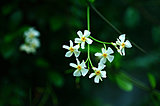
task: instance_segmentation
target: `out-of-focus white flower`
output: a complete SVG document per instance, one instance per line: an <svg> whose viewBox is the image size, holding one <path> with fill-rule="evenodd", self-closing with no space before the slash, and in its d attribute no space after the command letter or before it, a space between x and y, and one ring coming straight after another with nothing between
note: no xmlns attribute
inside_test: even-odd
<svg viewBox="0 0 160 106"><path fill-rule="evenodd" d="M29 42L31 43L29 43L31 47L35 48L35 49L40 47L40 43L39 39L35 38L34 38Z"/></svg>
<svg viewBox="0 0 160 106"><path fill-rule="evenodd" d="M77 32L77 33L79 37L80 38L75 38L75 43L81 43L81 48L84 49L85 47L85 42L89 43L87 44L92 44L93 41L89 38L88 37L90 36L91 32L87 30L84 30L84 34L80 31Z"/></svg>
<svg viewBox="0 0 160 106"><path fill-rule="evenodd" d="M68 50L70 51L66 52L65 57L71 57L73 54L74 52L75 57L78 57L80 55L80 51L78 51L79 47L79 45L77 45L73 46L73 43L70 39L70 46L64 45L63 44L63 48L67 49Z"/></svg>
<svg viewBox="0 0 160 106"><path fill-rule="evenodd" d="M20 46L20 50L23 51L27 52L28 53L35 53L37 48L41 47L40 46L40 42L38 38L36 37L40 36L40 33L36 30L33 28L29 28L28 30L24 32L25 42L25 43Z"/></svg>
<svg viewBox="0 0 160 106"><path fill-rule="evenodd" d="M38 31L33 28L29 28L28 30L24 32L24 35L26 39L32 39L32 38L40 36L40 35L39 31Z"/></svg>
<svg viewBox="0 0 160 106"><path fill-rule="evenodd" d="M103 71L101 70L105 68L105 65L101 63L99 63L98 66L98 68L93 67L95 68L92 69L96 72L90 74L89 77L89 78L93 78L91 77L95 76L94 81L95 83L99 83L99 80L103 81L102 80L102 78L106 78L107 76L106 75L106 71Z"/></svg>
<svg viewBox="0 0 160 106"><path fill-rule="evenodd" d="M82 76L80 75L84 76L88 73L88 69L85 69L86 67L84 60L83 60L81 64L80 62L77 58L76 61L77 59L77 64L73 63L70 63L70 66L76 68L76 69L73 74L73 76Z"/></svg>
<svg viewBox="0 0 160 106"><path fill-rule="evenodd" d="M35 53L36 51L36 49L32 47L31 46L26 44L22 44L20 47L20 50L23 51L24 51L29 54L31 53Z"/></svg>
<svg viewBox="0 0 160 106"><path fill-rule="evenodd" d="M119 45L119 49L117 49L119 53L123 56L125 55L125 46L127 48L131 48L132 46L129 40L126 40L125 42L125 34L123 34L119 36L119 39L117 39L116 44Z"/></svg>
<svg viewBox="0 0 160 106"><path fill-rule="evenodd" d="M115 57L109 54L115 53L114 52L109 46L107 50L103 48L102 49L102 53L95 53L95 56L99 56L101 58L100 63L106 64L104 63L106 63L106 59L108 59L109 62L112 62L114 58Z"/></svg>

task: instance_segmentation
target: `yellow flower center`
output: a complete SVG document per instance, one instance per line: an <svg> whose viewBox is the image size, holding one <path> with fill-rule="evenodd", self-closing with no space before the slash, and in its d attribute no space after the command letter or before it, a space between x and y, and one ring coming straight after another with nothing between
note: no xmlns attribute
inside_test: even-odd
<svg viewBox="0 0 160 106"><path fill-rule="evenodd" d="M79 64L77 67L78 70L81 70L81 66Z"/></svg>
<svg viewBox="0 0 160 106"><path fill-rule="evenodd" d="M106 55L108 54L104 53L101 55L104 56L106 58L108 56Z"/></svg>
<svg viewBox="0 0 160 106"><path fill-rule="evenodd" d="M87 40L85 39L87 38L83 37L80 39L84 42Z"/></svg>
<svg viewBox="0 0 160 106"><path fill-rule="evenodd" d="M100 75L100 70L99 70L95 72L96 75Z"/></svg>
<svg viewBox="0 0 160 106"><path fill-rule="evenodd" d="M35 44L31 44L32 47L35 48L36 48L36 45Z"/></svg>
<svg viewBox="0 0 160 106"><path fill-rule="evenodd" d="M32 33L30 33L29 37L32 38L34 38L34 34Z"/></svg>
<svg viewBox="0 0 160 106"><path fill-rule="evenodd" d="M72 52L74 51L74 50L71 46L69 50Z"/></svg>
<svg viewBox="0 0 160 106"><path fill-rule="evenodd" d="M125 43L123 43L121 45L123 49L125 47Z"/></svg>

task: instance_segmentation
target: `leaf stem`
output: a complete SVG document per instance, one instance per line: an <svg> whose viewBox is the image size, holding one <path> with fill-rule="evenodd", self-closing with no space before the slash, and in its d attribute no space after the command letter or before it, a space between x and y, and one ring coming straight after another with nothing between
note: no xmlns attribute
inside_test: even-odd
<svg viewBox="0 0 160 106"><path fill-rule="evenodd" d="M90 8L91 7L87 6L87 21L88 31L90 31ZM93 65L90 58L90 45L88 43L88 59L87 57L88 65L88 69L89 67L89 62L90 64L93 69Z"/></svg>
<svg viewBox="0 0 160 106"><path fill-rule="evenodd" d="M99 43L106 44L112 44L109 42L104 42L96 39L91 36L89 36L90 38Z"/></svg>
<svg viewBox="0 0 160 106"><path fill-rule="evenodd" d="M100 17L108 24L119 34L121 35L122 33L119 29L115 27L112 23L99 12L88 0L86 0L88 4ZM135 43L132 41L130 42L138 49L145 54L147 54L147 52Z"/></svg>

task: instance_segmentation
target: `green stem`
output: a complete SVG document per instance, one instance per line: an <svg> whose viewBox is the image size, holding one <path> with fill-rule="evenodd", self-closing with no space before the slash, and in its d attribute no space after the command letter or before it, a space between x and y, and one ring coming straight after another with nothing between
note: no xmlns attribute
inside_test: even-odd
<svg viewBox="0 0 160 106"><path fill-rule="evenodd" d="M90 58L90 45L88 43L88 61L90 64L93 69L93 65Z"/></svg>
<svg viewBox="0 0 160 106"><path fill-rule="evenodd" d="M112 44L109 42L104 42L96 39L91 36L89 36L90 38L99 43L106 44Z"/></svg>
<svg viewBox="0 0 160 106"><path fill-rule="evenodd" d="M88 4L100 17L113 28L118 34L122 34L122 33L119 29L118 31L118 27L117 29L108 19L106 19L95 7L87 0Z"/></svg>
<svg viewBox="0 0 160 106"><path fill-rule="evenodd" d="M107 45L103 44L105 49L106 51L106 46Z"/></svg>
<svg viewBox="0 0 160 106"><path fill-rule="evenodd" d="M123 33L119 30L117 29L119 28L117 28L106 18L91 4L88 0L86 0L88 4L100 17L108 24L119 34L121 35ZM145 54L147 54L147 52L135 43L132 41L130 42L138 49Z"/></svg>
<svg viewBox="0 0 160 106"><path fill-rule="evenodd" d="M90 7L88 5L87 10L87 19L88 31L90 31ZM90 64L93 69L93 65L90 58L90 45L88 43L88 59L87 57L88 65L88 69L89 67L89 62Z"/></svg>
<svg viewBox="0 0 160 106"><path fill-rule="evenodd" d="M88 31L90 31L90 7L88 5L87 10L87 19Z"/></svg>
<svg viewBox="0 0 160 106"><path fill-rule="evenodd" d="M88 57L87 60L84 62L87 63L88 61Z"/></svg>

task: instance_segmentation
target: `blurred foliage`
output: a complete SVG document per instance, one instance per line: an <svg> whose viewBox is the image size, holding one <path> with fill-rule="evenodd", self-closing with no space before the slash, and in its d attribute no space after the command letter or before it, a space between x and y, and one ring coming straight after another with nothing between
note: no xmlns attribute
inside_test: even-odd
<svg viewBox="0 0 160 106"><path fill-rule="evenodd" d="M128 77L126 75L122 74L117 74L115 77L116 81L120 88L121 88L126 91L131 91L133 88L133 84L124 78L124 77Z"/></svg>
<svg viewBox="0 0 160 106"><path fill-rule="evenodd" d="M64 1L52 0L44 0L46 1L38 0L7 0L0 3L0 63L1 67L0 82L0 106L65 106L134 106L160 106L160 75L159 67L160 47L159 43L160 39L160 13L159 15L160 4L160 0L108 0L89 0L106 18L122 32L126 34L129 39L144 49L148 54L143 53L133 45L133 49L126 49L126 57L121 57L116 51L114 54L115 58L112 63L106 62L107 67L105 68L108 77L98 84L94 83L93 79L89 79L88 76L76 78L72 75L74 70L69 65L70 62L76 62L75 57L67 58L64 57L66 51L62 49L62 45L68 45L70 39L73 40L77 36L76 32L79 30L83 30L87 29L86 10L87 5L86 0L68 0ZM94 38L104 41L115 41L119 35L91 9L91 33ZM41 47L37 51L35 55L19 51L19 47L24 41L23 33L30 27L33 27L40 32ZM91 48L91 58L94 66L98 66L99 58L94 57L94 53L100 52L103 45L94 42ZM87 46L79 58L81 60L87 58Z"/></svg>

